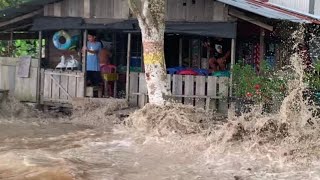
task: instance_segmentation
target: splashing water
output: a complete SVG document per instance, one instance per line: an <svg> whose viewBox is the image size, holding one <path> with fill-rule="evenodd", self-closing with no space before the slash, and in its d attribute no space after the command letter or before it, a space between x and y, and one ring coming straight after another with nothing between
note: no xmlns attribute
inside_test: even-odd
<svg viewBox="0 0 320 180"><path fill-rule="evenodd" d="M239 117L230 117L226 119L215 113L210 113L189 106L170 104L164 107L149 105L138 111L130 110L124 100L109 99L103 100L79 100L73 102L74 112L71 117L56 118L33 111L13 99L2 102L0 110L0 179L57 180L81 179L98 180L128 179L133 180L147 180L151 179L168 180L188 179L193 180L208 180L217 179L221 180L268 179L320 179L320 174L320 142L319 119L314 116L314 107L308 103L303 94L306 88L304 81L304 69L301 57L295 53L291 58L291 69L295 72L288 88L288 95L282 103L279 112L272 114L262 113L262 107L253 107L252 111ZM294 35L297 45L301 40L303 30L299 29ZM124 119L130 112L133 112L128 118Z"/></svg>

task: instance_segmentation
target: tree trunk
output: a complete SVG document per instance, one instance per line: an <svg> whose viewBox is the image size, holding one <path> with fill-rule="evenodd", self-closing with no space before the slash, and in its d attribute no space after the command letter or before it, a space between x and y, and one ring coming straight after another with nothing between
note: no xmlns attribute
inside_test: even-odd
<svg viewBox="0 0 320 180"><path fill-rule="evenodd" d="M146 79L149 98L149 103L159 105L164 105L165 101L164 96L168 94L166 72L164 53L164 42L165 20L165 4L166 0L129 0L129 4L132 11L136 16L138 20L142 35L143 53L144 56L145 72Z"/></svg>

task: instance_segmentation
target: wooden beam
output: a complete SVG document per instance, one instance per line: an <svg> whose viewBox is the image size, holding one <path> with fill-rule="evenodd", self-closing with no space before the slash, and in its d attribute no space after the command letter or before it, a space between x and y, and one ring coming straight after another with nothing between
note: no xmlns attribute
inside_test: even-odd
<svg viewBox="0 0 320 180"><path fill-rule="evenodd" d="M86 69L87 54L85 50L82 54L82 70L85 74L87 67ZM83 47L87 47L87 40L88 34L88 30L85 30L83 33Z"/></svg>
<svg viewBox="0 0 320 180"><path fill-rule="evenodd" d="M236 40L234 37L231 41L231 63L230 70L232 71L235 63L236 55ZM230 75L229 84L230 82L229 87L229 96L231 96L232 98L233 94L232 89L233 81L232 83L233 77L232 73Z"/></svg>
<svg viewBox="0 0 320 180"><path fill-rule="evenodd" d="M25 24L20 26L12 27L14 28L4 29L3 32L7 32L16 31L20 29L26 28L33 25L32 23L28 23L30 24Z"/></svg>
<svg viewBox="0 0 320 180"><path fill-rule="evenodd" d="M41 9L21 16L11 19L7 21L3 22L0 23L0 27L2 27L18 22L22 20L30 18L36 15L41 13L42 11L43 13L43 9Z"/></svg>
<svg viewBox="0 0 320 180"><path fill-rule="evenodd" d="M128 37L127 52L127 63L126 78L126 99L129 103L130 96L129 91L130 85L129 87L130 81L130 60L131 56L130 58L131 50L131 33L128 33Z"/></svg>
<svg viewBox="0 0 320 180"><path fill-rule="evenodd" d="M16 39L37 39L37 37L38 37L36 33L13 33L13 37L14 41ZM0 33L0 40L10 40L10 33Z"/></svg>
<svg viewBox="0 0 320 180"><path fill-rule="evenodd" d="M37 81L36 96L36 100L39 105L41 102L41 84L42 86L41 81L41 67L42 51L42 45L43 47L42 38L42 31L39 31L39 58L38 62L37 75Z"/></svg>
<svg viewBox="0 0 320 180"><path fill-rule="evenodd" d="M265 53L265 31L262 27L260 30L260 63L263 61L265 56L264 57Z"/></svg>
<svg viewBox="0 0 320 180"><path fill-rule="evenodd" d="M182 52L183 48L183 40L181 36L179 39L179 66L182 66L183 62Z"/></svg>
<svg viewBox="0 0 320 180"><path fill-rule="evenodd" d="M13 32L10 32L10 38L9 45L9 49L13 47ZM13 53L14 52L10 53L11 57L13 57Z"/></svg>
<svg viewBox="0 0 320 180"><path fill-rule="evenodd" d="M120 19L104 18L86 18L84 19L85 23L90 24L107 24L121 22L127 19Z"/></svg>
<svg viewBox="0 0 320 180"><path fill-rule="evenodd" d="M86 80L87 78L87 72L86 74L87 66L87 51L83 52L82 53L82 71L84 74L84 85L83 89L84 93L84 96L86 96L87 86ZM88 30L85 30L83 33L83 47L87 47L87 40L88 34Z"/></svg>
<svg viewBox="0 0 320 180"><path fill-rule="evenodd" d="M271 31L273 31L273 26L269 25L258 20L251 17L246 16L245 14L239 11L234 9L230 9L229 11L229 15L230 15L243 20L251 23L268 30Z"/></svg>

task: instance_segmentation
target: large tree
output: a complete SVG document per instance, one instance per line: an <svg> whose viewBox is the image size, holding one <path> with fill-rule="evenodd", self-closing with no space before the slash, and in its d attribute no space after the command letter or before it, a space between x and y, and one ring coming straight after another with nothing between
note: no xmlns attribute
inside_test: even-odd
<svg viewBox="0 0 320 180"><path fill-rule="evenodd" d="M164 40L165 22L165 18L166 0L128 0L131 10L138 20L141 31L142 36L143 52L144 57L145 73L149 98L149 103L158 105L162 105L166 102L164 96L168 94L167 84L166 77L166 71L164 53Z"/></svg>

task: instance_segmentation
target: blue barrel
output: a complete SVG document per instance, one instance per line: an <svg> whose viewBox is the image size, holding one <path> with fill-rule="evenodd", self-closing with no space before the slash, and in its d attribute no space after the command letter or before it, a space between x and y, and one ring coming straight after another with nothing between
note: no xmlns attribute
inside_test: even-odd
<svg viewBox="0 0 320 180"><path fill-rule="evenodd" d="M133 67L141 67L141 57L131 57L130 62L130 66Z"/></svg>

